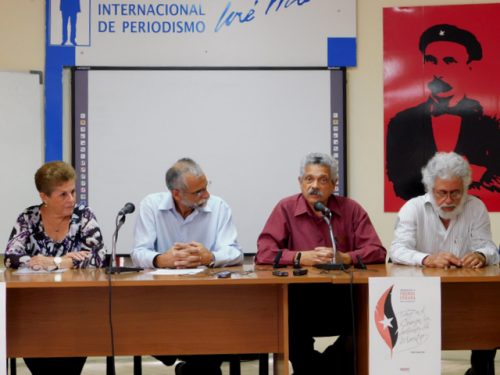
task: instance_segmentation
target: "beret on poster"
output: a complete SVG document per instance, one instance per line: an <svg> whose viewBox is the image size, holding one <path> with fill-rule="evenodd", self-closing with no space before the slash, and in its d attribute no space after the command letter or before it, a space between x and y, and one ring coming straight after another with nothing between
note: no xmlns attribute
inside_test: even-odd
<svg viewBox="0 0 500 375"><path fill-rule="evenodd" d="M420 36L419 49L423 54L428 45L433 42L444 41L457 43L463 45L467 50L469 57L469 62L475 60L481 60L482 56L482 49L481 45L475 36L470 32L452 25L446 24L439 24L430 27Z"/></svg>

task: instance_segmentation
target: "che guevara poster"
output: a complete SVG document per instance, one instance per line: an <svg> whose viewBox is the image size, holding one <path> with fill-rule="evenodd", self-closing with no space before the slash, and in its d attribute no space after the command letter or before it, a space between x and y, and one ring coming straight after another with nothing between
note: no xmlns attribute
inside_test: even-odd
<svg viewBox="0 0 500 375"><path fill-rule="evenodd" d="M384 179L385 211L398 211L404 202L414 197L425 193L421 180L421 169L437 151L455 151L467 159L472 167L472 179L468 193L478 197L485 203L489 211L500 211L500 138L499 101L500 73L498 68L500 61L498 38L500 34L500 4L409 7L384 8L384 136L385 140Z"/></svg>

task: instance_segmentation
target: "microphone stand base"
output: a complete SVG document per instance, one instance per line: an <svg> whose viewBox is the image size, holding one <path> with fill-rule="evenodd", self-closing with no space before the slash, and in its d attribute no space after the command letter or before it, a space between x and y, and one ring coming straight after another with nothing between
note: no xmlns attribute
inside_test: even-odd
<svg viewBox="0 0 500 375"><path fill-rule="evenodd" d="M118 274L128 272L138 272L143 271L143 268L133 267L108 267L105 272L107 273L105 274Z"/></svg>
<svg viewBox="0 0 500 375"><path fill-rule="evenodd" d="M326 270L342 270L342 271L347 269L351 266L340 263L321 263L323 264L318 264L314 265L314 267L319 269Z"/></svg>

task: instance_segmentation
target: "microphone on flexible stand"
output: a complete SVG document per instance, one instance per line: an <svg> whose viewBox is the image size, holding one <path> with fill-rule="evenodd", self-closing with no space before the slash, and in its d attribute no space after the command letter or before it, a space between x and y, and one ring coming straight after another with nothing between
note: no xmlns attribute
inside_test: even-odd
<svg viewBox="0 0 500 375"><path fill-rule="evenodd" d="M118 215L126 215L135 211L135 207L133 203L127 202L124 206L118 213Z"/></svg>
<svg viewBox="0 0 500 375"><path fill-rule="evenodd" d="M107 274L112 274L126 272L135 272L142 271L142 268L130 267L120 267L116 265L116 244L118 237L118 233L121 226L125 223L125 219L126 215L135 212L135 207L133 203L128 202L124 206L118 213L116 219L116 227L112 239L112 249L111 260L108 267L106 271Z"/></svg>
<svg viewBox="0 0 500 375"><path fill-rule="evenodd" d="M337 263L337 257L336 259L337 252L336 245L333 233L333 230L331 222L332 214L331 210L327 207L321 202L317 201L313 206L315 210L322 213L322 216L327 225L328 225L330 237L332 245L333 254L332 263L327 263L317 264L313 266L320 269L329 270L344 270L349 267L341 263Z"/></svg>
<svg viewBox="0 0 500 375"><path fill-rule="evenodd" d="M329 220L330 218L331 220L332 214L331 210L322 203L323 202L318 201L316 203L315 201L314 208L315 210L321 212L323 215L323 217L327 216Z"/></svg>

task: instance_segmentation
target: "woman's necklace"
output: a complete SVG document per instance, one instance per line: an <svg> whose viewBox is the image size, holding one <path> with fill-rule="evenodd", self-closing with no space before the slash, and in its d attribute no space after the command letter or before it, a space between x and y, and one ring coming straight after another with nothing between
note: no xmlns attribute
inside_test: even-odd
<svg viewBox="0 0 500 375"><path fill-rule="evenodd" d="M61 231L63 223L69 218L67 217L62 217L62 218L58 220L54 220L54 221L51 219L47 221L47 220L50 215L47 214L45 210L45 215L43 215L45 219L44 222L45 220L46 227L48 226L50 230L56 233L58 233Z"/></svg>
<svg viewBox="0 0 500 375"><path fill-rule="evenodd" d="M62 219L61 218L57 224L53 224L52 222L49 222L49 226L54 232L59 233L61 229L62 225L66 220L68 218L64 217Z"/></svg>
<svg viewBox="0 0 500 375"><path fill-rule="evenodd" d="M60 229L60 228L62 224L65 219L63 218L58 224L58 225L54 227L54 231L57 233L59 233Z"/></svg>

